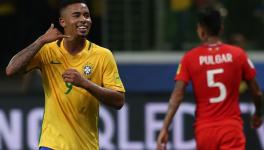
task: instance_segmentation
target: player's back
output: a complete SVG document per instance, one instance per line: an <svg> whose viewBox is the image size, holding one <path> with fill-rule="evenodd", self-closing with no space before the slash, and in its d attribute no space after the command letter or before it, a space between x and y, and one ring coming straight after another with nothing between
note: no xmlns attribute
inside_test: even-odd
<svg viewBox="0 0 264 150"><path fill-rule="evenodd" d="M185 55L186 64L192 83L195 95L196 101L196 123L203 122L223 121L225 119L236 119L240 121L240 117L239 102L238 100L239 96L239 88L240 82L244 74L246 74L245 71L244 63L247 63L247 57L243 50L237 47L225 44L219 43L212 45L202 45L192 50ZM245 76L251 76L250 74ZM251 74L253 74L254 70Z"/></svg>

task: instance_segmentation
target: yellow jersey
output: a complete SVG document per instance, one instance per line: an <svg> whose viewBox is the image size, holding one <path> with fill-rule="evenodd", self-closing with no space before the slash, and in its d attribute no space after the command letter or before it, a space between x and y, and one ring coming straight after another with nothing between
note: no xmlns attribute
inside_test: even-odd
<svg viewBox="0 0 264 150"><path fill-rule="evenodd" d="M77 70L86 78L100 86L122 92L126 92L120 78L115 60L110 50L101 47L87 40L84 49L76 55L71 55L64 47L62 39L51 43L45 44L33 58L27 67L28 71L38 67L41 70L43 87L45 95L45 108L40 139L39 146L45 146L57 150L94 150L99 149L98 133L99 101L85 89L73 86L63 81L62 75L67 69L72 68Z"/></svg>

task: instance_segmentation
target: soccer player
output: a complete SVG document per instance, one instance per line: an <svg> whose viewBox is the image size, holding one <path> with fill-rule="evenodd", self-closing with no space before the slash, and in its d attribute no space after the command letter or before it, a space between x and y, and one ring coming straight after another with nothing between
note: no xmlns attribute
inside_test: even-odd
<svg viewBox="0 0 264 150"><path fill-rule="evenodd" d="M9 76L21 73L26 73L34 69L38 69L41 71L45 96L45 109L39 145L40 149L47 150L53 149L58 150L94 150L99 149L98 132L99 105L102 103L119 110L124 104L124 94L125 90L119 76L117 66L111 51L95 44L87 40L86 37L90 29L92 23L89 10L84 0L68 0L61 2L59 23L64 29L64 34L60 33L52 24L46 33L41 36L34 42L14 56L11 60L6 69L6 74Z"/></svg>
<svg viewBox="0 0 264 150"><path fill-rule="evenodd" d="M187 52L183 57L178 67L177 73L175 77L176 83L170 98L168 109L162 128L157 139L157 149L160 150L166 149L166 144L168 141L168 128L181 102L182 102L187 84L191 81L194 91L196 104L195 121L194 127L197 150L229 150L234 149L245 150L245 137L243 133L243 123L240 115L239 102L239 85L241 80L245 80L251 92L253 101L255 105L255 112L253 115L252 125L256 128L260 127L262 122L261 117L261 103L262 93L255 79L256 72L254 67L244 50L238 47L222 43L219 37L220 32L222 29L222 21L219 11L212 9L206 8L198 14L198 18L197 33L202 42L202 44Z"/></svg>

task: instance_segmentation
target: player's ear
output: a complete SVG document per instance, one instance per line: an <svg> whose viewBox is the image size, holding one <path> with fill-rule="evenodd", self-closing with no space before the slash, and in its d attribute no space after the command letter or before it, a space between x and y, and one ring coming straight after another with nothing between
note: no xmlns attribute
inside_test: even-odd
<svg viewBox="0 0 264 150"><path fill-rule="evenodd" d="M207 37L208 31L207 33L207 28L203 26L201 26L201 36L203 39Z"/></svg>
<svg viewBox="0 0 264 150"><path fill-rule="evenodd" d="M225 32L224 31L224 25L221 25L220 32L221 33Z"/></svg>
<svg viewBox="0 0 264 150"><path fill-rule="evenodd" d="M65 25L65 20L61 17L60 16L59 21L60 24L64 29Z"/></svg>

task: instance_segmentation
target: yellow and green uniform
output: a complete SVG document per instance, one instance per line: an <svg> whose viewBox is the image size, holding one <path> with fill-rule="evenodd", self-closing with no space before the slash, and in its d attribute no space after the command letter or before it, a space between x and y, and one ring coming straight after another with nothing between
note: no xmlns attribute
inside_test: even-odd
<svg viewBox="0 0 264 150"><path fill-rule="evenodd" d="M99 46L86 40L86 44L83 50L76 55L72 55L64 48L63 41L56 41L51 43L45 44L33 58L27 67L28 71L38 67L41 71L43 84L45 95L45 109L39 146L44 146L52 148L56 150L94 150L99 149L98 133L99 101L86 90L64 82L62 76L65 71L70 68L76 69L78 71L86 78L100 86L118 91L126 92L120 79L116 63L112 54L109 50Z"/></svg>

